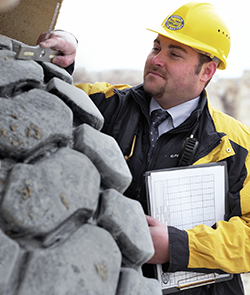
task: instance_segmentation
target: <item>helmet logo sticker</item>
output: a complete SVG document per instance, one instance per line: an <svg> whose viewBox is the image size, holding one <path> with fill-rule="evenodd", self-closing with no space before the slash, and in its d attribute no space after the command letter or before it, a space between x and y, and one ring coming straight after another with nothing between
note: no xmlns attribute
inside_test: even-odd
<svg viewBox="0 0 250 295"><path fill-rule="evenodd" d="M165 24L168 29L173 30L179 30L184 27L184 22L183 18L177 15L173 15L171 16L166 20Z"/></svg>

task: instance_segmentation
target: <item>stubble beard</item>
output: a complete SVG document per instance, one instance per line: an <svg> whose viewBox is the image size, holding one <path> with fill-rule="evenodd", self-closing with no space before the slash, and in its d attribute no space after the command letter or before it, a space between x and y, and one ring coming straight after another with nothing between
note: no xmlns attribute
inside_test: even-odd
<svg viewBox="0 0 250 295"><path fill-rule="evenodd" d="M150 96L156 99L158 99L162 97L163 97L163 96L165 92L165 84L164 86L162 85L156 85L149 87L147 81L146 82L147 78L148 77L144 77L144 82L143 84L145 92ZM150 80L149 83L150 85Z"/></svg>

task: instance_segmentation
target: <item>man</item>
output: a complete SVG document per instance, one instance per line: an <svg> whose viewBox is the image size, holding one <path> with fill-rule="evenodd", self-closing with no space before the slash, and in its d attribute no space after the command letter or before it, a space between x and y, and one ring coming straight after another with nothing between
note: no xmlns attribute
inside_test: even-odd
<svg viewBox="0 0 250 295"><path fill-rule="evenodd" d="M155 248L155 254L145 267L144 274L150 277L150 264L162 264L164 269L169 272L199 270L206 272L226 272L237 274L250 271L250 208L249 163L250 129L237 121L213 108L209 103L205 87L213 76L217 68L225 69L230 46L230 35L228 29L211 4L191 2L183 6L167 17L160 28L151 30L158 34L145 64L143 85L132 88L126 85L112 86L106 83L86 84L75 85L87 93L99 108L105 119L103 131L116 139L128 162L129 167L133 176L133 180L125 195L139 201L147 214L147 205L144 178L145 171L179 166L183 143L193 132L197 139L198 147L194 146L188 161L192 165L223 161L227 162L229 189L229 212L227 221L220 220L213 228L203 225L199 225L187 231L164 225L150 216L146 216ZM239 295L244 293L240 275L234 275L232 280L181 291L180 294L188 294ZM156 108L167 112L165 119L158 127L158 139L152 146L150 135L150 116ZM56 41L52 37L46 46Z"/></svg>

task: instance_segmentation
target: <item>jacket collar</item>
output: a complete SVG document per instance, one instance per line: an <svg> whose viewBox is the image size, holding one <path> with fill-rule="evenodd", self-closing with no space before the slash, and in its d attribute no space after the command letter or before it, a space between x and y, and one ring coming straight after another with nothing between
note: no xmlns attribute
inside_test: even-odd
<svg viewBox="0 0 250 295"><path fill-rule="evenodd" d="M213 109L210 104L208 100L208 96L206 90L203 90L200 96L200 99L197 108L191 113L190 117L177 127L168 132L173 133L186 132L190 131L191 132L199 120L200 127L195 137L199 138L199 147L194 159L195 164L199 164L203 163L220 161L230 156L234 155L234 151L230 142L227 136L223 133L217 132L213 118L211 114ZM139 106L142 112L149 122L149 106L151 98L144 90L143 84L138 85L138 86L130 88L129 91L135 101ZM126 95L126 90L116 90L117 94L122 95Z"/></svg>

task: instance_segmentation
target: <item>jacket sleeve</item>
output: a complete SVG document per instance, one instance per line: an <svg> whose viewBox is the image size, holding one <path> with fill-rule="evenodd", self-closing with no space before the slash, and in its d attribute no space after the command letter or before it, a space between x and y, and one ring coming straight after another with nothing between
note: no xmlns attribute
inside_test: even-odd
<svg viewBox="0 0 250 295"><path fill-rule="evenodd" d="M85 83L75 84L75 86L81 89L86 92L89 96L92 96L96 94L104 94L105 99L106 98L109 98L115 94L114 92L114 88L117 89L121 90L127 88L131 87L130 86L125 84L116 85L112 85L106 82L98 82L93 84L87 83Z"/></svg>
<svg viewBox="0 0 250 295"><path fill-rule="evenodd" d="M228 159L234 163L231 166L229 178L236 179L229 191L229 196L231 204L231 216L228 221L221 220L217 222L214 228L204 225L199 225L189 230L184 231L176 228L169 227L170 253L170 259L168 271L191 270L201 270L207 272L212 270L220 272L235 273L250 272L250 177L249 173L250 165L250 158L248 153L240 173L237 174L237 168L242 165L232 158Z"/></svg>
<svg viewBox="0 0 250 295"><path fill-rule="evenodd" d="M117 85L113 85L113 86L108 83L104 82L98 82L93 84L86 83L78 84L74 85L86 92L102 114L104 118L104 126L102 131L110 135L111 135L109 127L113 127L112 120L116 116L117 112L116 112L121 102L119 96L114 92L117 90L122 90L131 87L124 84Z"/></svg>

